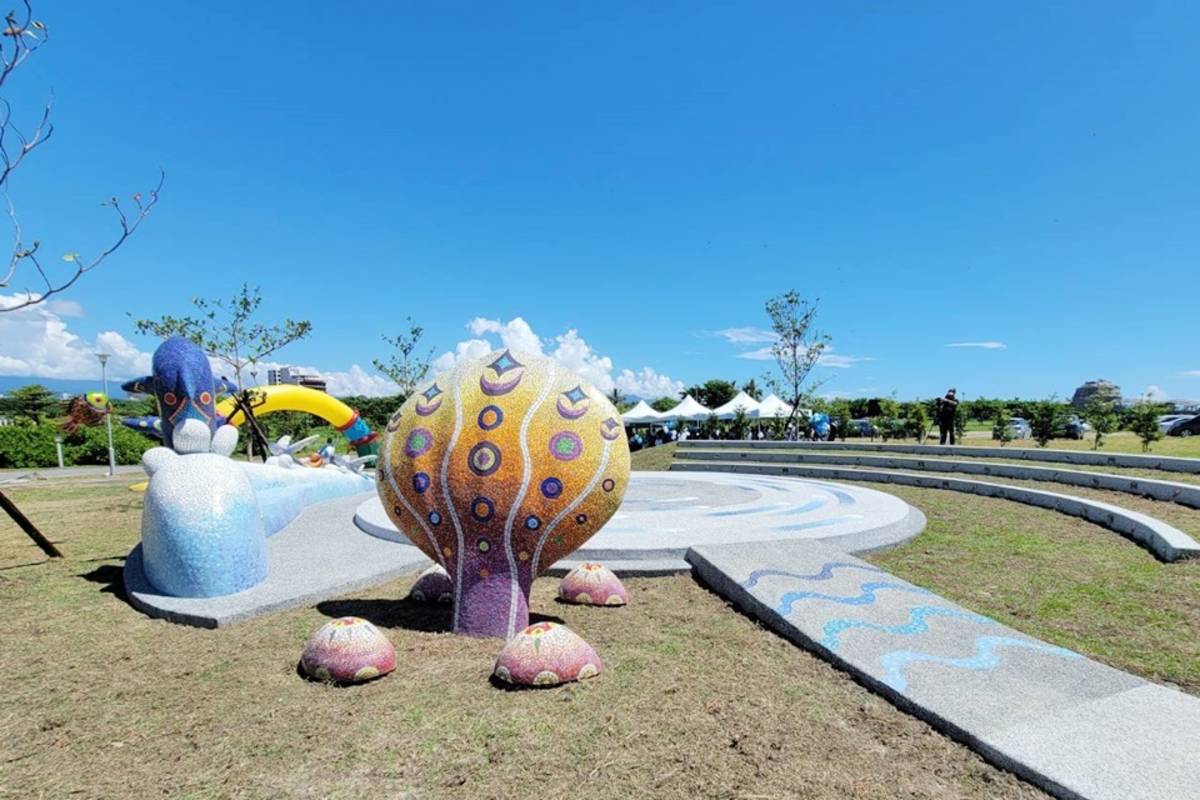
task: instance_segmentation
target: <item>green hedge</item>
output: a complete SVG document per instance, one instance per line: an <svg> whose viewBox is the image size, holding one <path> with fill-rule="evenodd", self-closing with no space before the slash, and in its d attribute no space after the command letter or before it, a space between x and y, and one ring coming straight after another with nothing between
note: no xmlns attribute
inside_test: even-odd
<svg viewBox="0 0 1200 800"><path fill-rule="evenodd" d="M12 425L0 427L0 468L30 468L57 467L57 461L54 437L61 432L55 425ZM63 434L64 464L69 465L107 465L107 433L103 426L81 428L70 434ZM118 464L137 464L146 450L156 445L156 441L123 426L114 424L113 431L114 450Z"/></svg>

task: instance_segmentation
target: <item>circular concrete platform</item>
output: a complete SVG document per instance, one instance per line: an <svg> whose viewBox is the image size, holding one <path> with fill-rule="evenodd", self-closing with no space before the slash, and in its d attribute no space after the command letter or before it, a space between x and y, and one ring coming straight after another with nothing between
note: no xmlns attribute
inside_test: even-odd
<svg viewBox="0 0 1200 800"><path fill-rule="evenodd" d="M865 552L897 544L918 534L926 522L921 512L894 496L876 490L815 480L716 473L633 472L624 501L616 516L569 558L572 563L580 560L629 561L680 561L691 546L802 539L826 541L847 552ZM392 524L376 496L358 506L354 523L371 535L405 544L410 540Z"/></svg>

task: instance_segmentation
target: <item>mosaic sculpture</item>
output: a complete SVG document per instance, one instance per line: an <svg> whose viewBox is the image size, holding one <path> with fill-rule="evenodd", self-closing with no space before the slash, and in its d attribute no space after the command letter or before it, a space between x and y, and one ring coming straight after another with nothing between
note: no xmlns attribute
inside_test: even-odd
<svg viewBox="0 0 1200 800"><path fill-rule="evenodd" d="M300 663L305 674L319 680L341 683L358 683L386 675L396 668L396 655L394 647L388 638L367 620L356 617L343 617L332 620L313 633L306 644Z"/></svg>
<svg viewBox="0 0 1200 800"><path fill-rule="evenodd" d="M540 622L527 627L509 640L499 654L493 672L495 678L505 683L521 686L553 686L561 683L584 679L598 675L605 667L592 647L576 634L564 626L553 622Z"/></svg>
<svg viewBox="0 0 1200 800"><path fill-rule="evenodd" d="M454 590L453 627L456 633L510 638L528 624L529 591L534 578L591 537L618 509L629 479L629 449L618 412L602 394L568 370L547 358L502 350L464 363L422 387L391 417L381 450L378 489L384 507L395 526L450 574Z"/></svg>
<svg viewBox="0 0 1200 800"><path fill-rule="evenodd" d="M435 564L421 573L410 591L409 598L418 602L439 602L448 603L453 600L453 587L448 573L440 565Z"/></svg>
<svg viewBox="0 0 1200 800"><path fill-rule="evenodd" d="M583 605L620 606L628 604L629 596L623 584L611 570L599 563L584 562L572 569L562 580L559 587L559 597L566 602Z"/></svg>
<svg viewBox="0 0 1200 800"><path fill-rule="evenodd" d="M163 446L146 451L141 462L149 477L142 520L141 563L146 578L160 593L186 597L220 596L248 589L263 580L267 573L266 539L296 517L306 505L373 489L373 479L357 473L354 465L329 464L316 469L298 468L292 454L273 456L264 464L236 462L229 457L237 446L238 431L216 411L216 395L232 388L228 381L214 379L207 357L199 347L181 336L165 340L152 357L153 375L126 383L126 391L152 391L158 399Z"/></svg>

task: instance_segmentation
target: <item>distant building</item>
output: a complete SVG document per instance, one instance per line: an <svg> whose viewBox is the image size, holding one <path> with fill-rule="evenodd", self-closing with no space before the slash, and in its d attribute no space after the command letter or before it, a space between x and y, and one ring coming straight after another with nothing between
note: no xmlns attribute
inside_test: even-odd
<svg viewBox="0 0 1200 800"><path fill-rule="evenodd" d="M1094 397L1098 396L1107 401L1116 404L1122 404L1120 388L1110 381L1101 379L1086 382L1075 390L1070 404L1077 410L1083 410L1089 401Z"/></svg>
<svg viewBox="0 0 1200 800"><path fill-rule="evenodd" d="M327 391L326 382L321 376L301 373L288 366L277 368L268 369L268 385L289 384L298 385L324 392Z"/></svg>

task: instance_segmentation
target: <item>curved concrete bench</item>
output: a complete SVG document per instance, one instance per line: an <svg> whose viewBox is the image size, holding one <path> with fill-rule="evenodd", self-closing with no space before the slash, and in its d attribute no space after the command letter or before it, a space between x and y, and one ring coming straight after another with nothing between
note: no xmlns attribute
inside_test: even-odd
<svg viewBox="0 0 1200 800"><path fill-rule="evenodd" d="M676 459L729 462L752 461L763 463L829 464L907 470L957 473L1049 482L1121 492L1200 509L1200 485L1078 470L1017 464L927 459L827 452L733 449L725 447L709 449L690 447L676 451Z"/></svg>
<svg viewBox="0 0 1200 800"><path fill-rule="evenodd" d="M1182 558L1200 556L1200 545L1192 537L1170 525L1146 515L1110 504L1058 493L968 479L926 475L909 472L829 466L743 462L679 460L672 463L671 471L720 471L879 482L956 491L1010 500L1082 518L1124 535L1143 545L1164 562L1172 562Z"/></svg>
<svg viewBox="0 0 1200 800"><path fill-rule="evenodd" d="M1165 457L1152 454L1147 455L1064 450L990 447L929 445L853 442L721 441L690 440L679 443L678 452L695 449L814 450L842 450L866 452L885 452L937 456L986 457L1074 464L1090 466L1114 466L1200 474L1200 458Z"/></svg>

